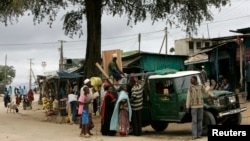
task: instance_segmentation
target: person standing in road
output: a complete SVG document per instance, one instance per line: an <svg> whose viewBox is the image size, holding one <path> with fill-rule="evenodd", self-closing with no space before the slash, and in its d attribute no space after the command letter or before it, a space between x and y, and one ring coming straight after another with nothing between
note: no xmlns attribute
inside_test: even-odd
<svg viewBox="0 0 250 141"><path fill-rule="evenodd" d="M116 102L114 110L111 118L110 129L110 130L115 131L118 129L118 131L120 134L120 135L124 136L128 135L130 126L130 124L132 116L132 110L129 99L127 91L127 85L123 84L124 85L121 85L118 91L119 94L118 95L117 102Z"/></svg>
<svg viewBox="0 0 250 141"><path fill-rule="evenodd" d="M81 92L80 96L81 95L84 93L84 89L86 86L89 90L89 91L86 97L87 97L89 101L88 106L89 119L88 130L89 134L88 132L89 135L94 135L89 131L95 127L94 123L92 119L93 109L93 100L99 96L99 93L97 92L93 92L93 87L92 87L90 79L86 78L83 82L84 84L80 91ZM81 128L81 123L80 126Z"/></svg>
<svg viewBox="0 0 250 141"><path fill-rule="evenodd" d="M105 136L114 136L116 133L116 131L114 131L110 130L110 124L112 115L115 105L116 99L115 94L114 94L112 85L107 85L109 86L105 86L106 91L107 89L105 96L104 94L103 102L101 108L101 134Z"/></svg>
<svg viewBox="0 0 250 141"><path fill-rule="evenodd" d="M213 98L214 96L213 94L208 91L204 85L200 85L197 80L197 76L192 76L190 82L191 80L191 85L188 90L186 101L186 109L188 113L190 108L191 108L192 124L192 139L196 139L201 137L202 133L202 129L203 113L203 96L201 95L205 94Z"/></svg>
<svg viewBox="0 0 250 141"><path fill-rule="evenodd" d="M68 95L68 103L70 104L71 118L71 124L76 124L76 120L77 112L76 114L77 110L77 96L72 89L71 91Z"/></svg>
<svg viewBox="0 0 250 141"><path fill-rule="evenodd" d="M131 96L130 100L132 111L132 121L133 135L140 136L142 133L142 120L141 113L143 106L143 91L145 82L143 78L141 81L142 82L139 82L138 77L133 77L135 83L132 88L131 91Z"/></svg>
<svg viewBox="0 0 250 141"><path fill-rule="evenodd" d="M14 93L15 95L18 94L18 88L16 86L14 89Z"/></svg>
<svg viewBox="0 0 250 141"><path fill-rule="evenodd" d="M24 92L21 86L19 86L19 90L21 97L22 99L24 95Z"/></svg>
<svg viewBox="0 0 250 141"><path fill-rule="evenodd" d="M81 114L81 129L80 136L83 137L90 137L88 125L89 123L89 114L88 107L89 109L88 103L89 105L90 99L88 97L89 92L89 88L87 87L83 87L83 92L80 96L78 100L79 105L78 114Z"/></svg>
<svg viewBox="0 0 250 141"><path fill-rule="evenodd" d="M12 90L13 92L12 87L13 86L9 86L8 91L10 96L11 95L13 94Z"/></svg>
<svg viewBox="0 0 250 141"><path fill-rule="evenodd" d="M27 90L25 86L23 86L23 95L26 95L27 94Z"/></svg>
<svg viewBox="0 0 250 141"><path fill-rule="evenodd" d="M31 88L28 92L27 96L30 103L31 108L32 107L32 103L34 100L34 94L32 89Z"/></svg>
<svg viewBox="0 0 250 141"><path fill-rule="evenodd" d="M4 106L7 107L7 105L10 101L11 103L11 100L8 89L6 88L8 87L5 87L4 96Z"/></svg>
<svg viewBox="0 0 250 141"><path fill-rule="evenodd" d="M94 135L89 131L94 128L94 124L92 119L93 109L93 103L94 99L96 99L99 95L99 93L98 92L94 92L93 90L93 86L91 84L90 78L89 80L88 78L84 80L84 86L82 87L87 87L89 90L88 97L90 101L88 105L89 106L88 110L89 114L89 121L88 128L89 128L88 130L90 135Z"/></svg>

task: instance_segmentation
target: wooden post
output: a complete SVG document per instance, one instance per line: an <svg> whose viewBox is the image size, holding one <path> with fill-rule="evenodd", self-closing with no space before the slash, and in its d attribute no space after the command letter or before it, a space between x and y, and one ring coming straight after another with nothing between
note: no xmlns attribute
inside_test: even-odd
<svg viewBox="0 0 250 141"><path fill-rule="evenodd" d="M110 79L107 73L102 69L101 65L97 62L96 65L97 67L102 73L109 82L110 84L114 84L113 83L112 79Z"/></svg>

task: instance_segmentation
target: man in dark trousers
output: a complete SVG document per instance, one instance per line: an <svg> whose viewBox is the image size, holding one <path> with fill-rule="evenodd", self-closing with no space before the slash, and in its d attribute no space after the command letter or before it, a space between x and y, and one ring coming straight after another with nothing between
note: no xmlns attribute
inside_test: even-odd
<svg viewBox="0 0 250 141"><path fill-rule="evenodd" d="M7 107L7 104L11 101L8 89L6 88L8 87L5 87L4 96L4 106Z"/></svg>
<svg viewBox="0 0 250 141"><path fill-rule="evenodd" d="M142 119L141 114L143 106L143 93L145 82L145 81L143 78L140 82L137 77L133 77L135 83L132 88L131 91L131 96L130 101L131 99L132 116L132 121L133 135L138 136L140 136L142 133Z"/></svg>

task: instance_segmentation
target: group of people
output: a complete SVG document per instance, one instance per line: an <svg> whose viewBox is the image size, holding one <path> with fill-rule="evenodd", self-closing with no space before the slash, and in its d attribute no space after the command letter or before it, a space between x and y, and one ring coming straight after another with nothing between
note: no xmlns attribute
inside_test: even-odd
<svg viewBox="0 0 250 141"><path fill-rule="evenodd" d="M127 123L125 124L120 124L121 134L127 135L130 128L132 113L129 96L128 95L126 84L122 85L117 89L110 83L103 83L103 95L102 99L99 98L100 91L96 90L91 81L92 79L87 78L83 81L83 85L80 88L79 93L77 93L78 89L75 84L70 85L69 90L66 85L60 88L61 97L67 98L67 103L68 113L71 117L70 118L70 124L77 124L77 117L81 118L79 119L80 137L89 137L93 135L91 131L95 126L91 117L96 114L97 110L97 106L99 102L98 99L101 101L101 107L100 111L101 119L101 127L100 132L104 135L114 136L118 127L118 123ZM113 54L113 58L109 65L109 73L118 83L122 76L122 71L120 71L116 62L117 56L116 54ZM123 116L125 118L119 118Z"/></svg>
<svg viewBox="0 0 250 141"><path fill-rule="evenodd" d="M221 90L232 91L232 88L230 84L227 80L227 79L220 75L219 78L219 82L218 83L214 80L216 79L211 79L210 82L210 90Z"/></svg>
<svg viewBox="0 0 250 141"><path fill-rule="evenodd" d="M114 136L118 132L121 136L125 136L129 134L139 136L142 134L141 111L143 107L143 91L145 83L144 79L139 80L138 77L132 76L130 79L128 84L120 84L120 86L116 92L115 89L112 85L108 83L104 84L104 89L105 87L106 92L104 96L101 108L101 134L105 136Z"/></svg>
<svg viewBox="0 0 250 141"><path fill-rule="evenodd" d="M232 91L232 88L230 84L226 78L221 75L219 75L219 79L218 84L215 79L210 79L210 90L223 90ZM208 78L209 79L205 70L205 67L203 66L201 66L201 75L204 83L208 82Z"/></svg>
<svg viewBox="0 0 250 141"><path fill-rule="evenodd" d="M7 103L11 102L11 101L16 103L14 104L21 105L19 104L23 101L26 101L30 103L31 104L34 99L34 94L32 89L31 89L27 92L25 88L25 86L23 86L23 90L20 85L19 89L15 87L14 91L14 95L12 92L12 88L10 85L7 89L7 87L5 88L4 97L4 106L7 107ZM21 90L22 94L20 92ZM14 98L15 96L15 100Z"/></svg>
<svg viewBox="0 0 250 141"><path fill-rule="evenodd" d="M107 81L104 85L104 95L102 99L101 112L101 134L105 136L114 136L118 132L120 135L125 136L129 134L139 136L142 134L141 111L143 107L143 91L145 82L143 77L140 81L137 76L130 75L132 76L128 80L124 80L125 75L122 71L118 66L117 62L117 55L115 52L112 56L112 60L109 62L108 67L109 76L116 82L115 85L118 83L119 87L115 87Z"/></svg>
<svg viewBox="0 0 250 141"><path fill-rule="evenodd" d="M115 136L118 132L121 136L125 136L130 133L131 129L133 129L131 133L138 136L142 134L141 114L143 98L143 88L145 83L143 79L139 80L138 77L131 77L129 84L119 84L118 88L113 85L107 81L103 82L104 95L101 101L101 109L100 113L101 119L101 127L100 131L103 136ZM70 94L68 95L70 102L72 112L77 110L74 107L78 106L77 114L72 113L72 121L76 123L76 117L73 117L73 115L80 115L80 137L89 137L93 135L90 130L94 128L94 124L92 120L93 110L93 101L99 96L99 92L93 91L90 80L85 78L83 85L80 90L80 96Z"/></svg>
<svg viewBox="0 0 250 141"><path fill-rule="evenodd" d="M69 110L68 113L71 117L70 118L70 123L73 124L77 124L77 117L80 117L79 124L80 132L80 136L83 137L89 137L92 135L93 135L90 130L94 128L94 124L92 120L92 116L94 112L93 107L93 101L99 96L99 92L94 90L91 84L91 83L90 79L86 79L83 81L83 85L80 89L79 94L77 93L78 89L76 85L76 84L73 83L67 91L66 93L65 91L65 95L67 95L67 104L66 104L68 108L67 109Z"/></svg>

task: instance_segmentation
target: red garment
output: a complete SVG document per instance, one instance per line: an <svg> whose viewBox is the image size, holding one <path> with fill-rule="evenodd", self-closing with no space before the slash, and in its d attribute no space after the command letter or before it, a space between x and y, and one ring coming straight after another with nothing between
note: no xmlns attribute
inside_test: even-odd
<svg viewBox="0 0 250 141"><path fill-rule="evenodd" d="M105 101L106 97L110 97L113 101L115 98L115 96L111 93L113 92L107 91L107 92L104 97L103 104L102 102L101 115L101 121L103 124L104 120L105 111L106 105L106 101L105 103L106 99Z"/></svg>
<svg viewBox="0 0 250 141"><path fill-rule="evenodd" d="M28 99L29 101L33 101L34 99L34 97L32 89L30 89L27 95L28 95Z"/></svg>
<svg viewBox="0 0 250 141"><path fill-rule="evenodd" d="M16 96L16 103L18 106L21 102L21 100L22 100L20 96Z"/></svg>

